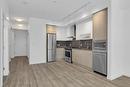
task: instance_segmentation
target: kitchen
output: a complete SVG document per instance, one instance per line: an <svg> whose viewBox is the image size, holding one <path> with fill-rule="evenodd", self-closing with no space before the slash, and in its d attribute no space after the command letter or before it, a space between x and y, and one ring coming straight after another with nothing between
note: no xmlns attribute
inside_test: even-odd
<svg viewBox="0 0 130 87"><path fill-rule="evenodd" d="M93 71L103 75L107 76L107 8L93 14L89 17L88 18L76 23L71 24L67 26L51 26L47 27L48 34L53 34L53 38L54 38L52 42L49 41L49 37L48 40L48 47L49 48L51 48L55 47L55 49L53 49L51 53L48 49L48 56L47 60L51 60L47 62L61 61L61 60L69 63L76 64L80 65L80 66L88 68ZM52 43L53 44L55 45L52 46ZM50 43L51 45L49 45ZM51 46L53 47L50 47ZM54 50L56 51L53 51Z"/></svg>
<svg viewBox="0 0 130 87"><path fill-rule="evenodd" d="M129 87L130 78L130 69L128 68L130 59L129 51L130 47L129 36L129 21L130 13L129 6L129 1L119 0L0 0L0 26L1 34L0 41L1 47L0 54L0 87L17 87L44 87L89 87Z"/></svg>

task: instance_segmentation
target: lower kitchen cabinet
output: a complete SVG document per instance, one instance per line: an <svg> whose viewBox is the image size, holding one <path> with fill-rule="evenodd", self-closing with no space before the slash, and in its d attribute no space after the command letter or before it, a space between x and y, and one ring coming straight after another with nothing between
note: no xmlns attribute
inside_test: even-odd
<svg viewBox="0 0 130 87"><path fill-rule="evenodd" d="M64 57L65 53L65 49L63 48L57 48L56 51L56 60L62 60Z"/></svg>
<svg viewBox="0 0 130 87"><path fill-rule="evenodd" d="M73 62L87 67L92 68L92 51L79 49L73 49L72 52L72 58Z"/></svg>

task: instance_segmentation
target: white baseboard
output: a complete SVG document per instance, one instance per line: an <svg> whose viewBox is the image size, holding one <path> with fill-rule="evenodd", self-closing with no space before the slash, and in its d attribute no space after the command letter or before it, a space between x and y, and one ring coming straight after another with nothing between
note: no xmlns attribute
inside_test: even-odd
<svg viewBox="0 0 130 87"><path fill-rule="evenodd" d="M8 76L9 74L9 70L4 70L4 76Z"/></svg>
<svg viewBox="0 0 130 87"><path fill-rule="evenodd" d="M47 63L43 60L34 60L36 61L32 60L29 59L29 63L30 65L34 64L38 64Z"/></svg>
<svg viewBox="0 0 130 87"><path fill-rule="evenodd" d="M128 74L124 74L124 76L130 77L130 73L126 73Z"/></svg>
<svg viewBox="0 0 130 87"><path fill-rule="evenodd" d="M115 75L111 76L107 76L107 79L110 80L114 80L124 75L118 74L120 75L117 75L113 76Z"/></svg>

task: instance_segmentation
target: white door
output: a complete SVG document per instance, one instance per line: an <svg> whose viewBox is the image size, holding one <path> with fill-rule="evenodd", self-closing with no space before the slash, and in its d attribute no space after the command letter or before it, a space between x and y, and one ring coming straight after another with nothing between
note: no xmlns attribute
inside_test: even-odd
<svg viewBox="0 0 130 87"><path fill-rule="evenodd" d="M15 56L27 56L27 31L25 30L15 30L14 33L14 49L15 47L14 52Z"/></svg>

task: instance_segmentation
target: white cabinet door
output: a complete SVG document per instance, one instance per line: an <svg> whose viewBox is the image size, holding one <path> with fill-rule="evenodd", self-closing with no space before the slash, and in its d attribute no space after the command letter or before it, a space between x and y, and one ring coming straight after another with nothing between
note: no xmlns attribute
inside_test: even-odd
<svg viewBox="0 0 130 87"><path fill-rule="evenodd" d="M56 51L56 60L61 60L65 58L65 49L63 48L57 48Z"/></svg>
<svg viewBox="0 0 130 87"><path fill-rule="evenodd" d="M73 62L87 67L92 68L92 51L84 50L77 49L73 49L72 52L72 60Z"/></svg>
<svg viewBox="0 0 130 87"><path fill-rule="evenodd" d="M74 36L74 26L72 25L73 26L69 26L65 29L67 29L67 36Z"/></svg>
<svg viewBox="0 0 130 87"><path fill-rule="evenodd" d="M66 31L65 27L57 27L56 32L56 40L58 41L62 41L66 40Z"/></svg>
<svg viewBox="0 0 130 87"><path fill-rule="evenodd" d="M64 26L66 27L57 27L56 32L56 40L59 41L63 41L72 40L72 38L67 38L70 36L74 35L73 32L73 30L71 26L66 26L68 27Z"/></svg>
<svg viewBox="0 0 130 87"><path fill-rule="evenodd" d="M91 39L92 37L92 27L93 29L92 24L93 23L92 20L86 20L88 21L84 21L82 22L77 24L76 27L76 40L82 40ZM88 35L86 34L90 34L90 38L87 38L81 36L83 35Z"/></svg>

